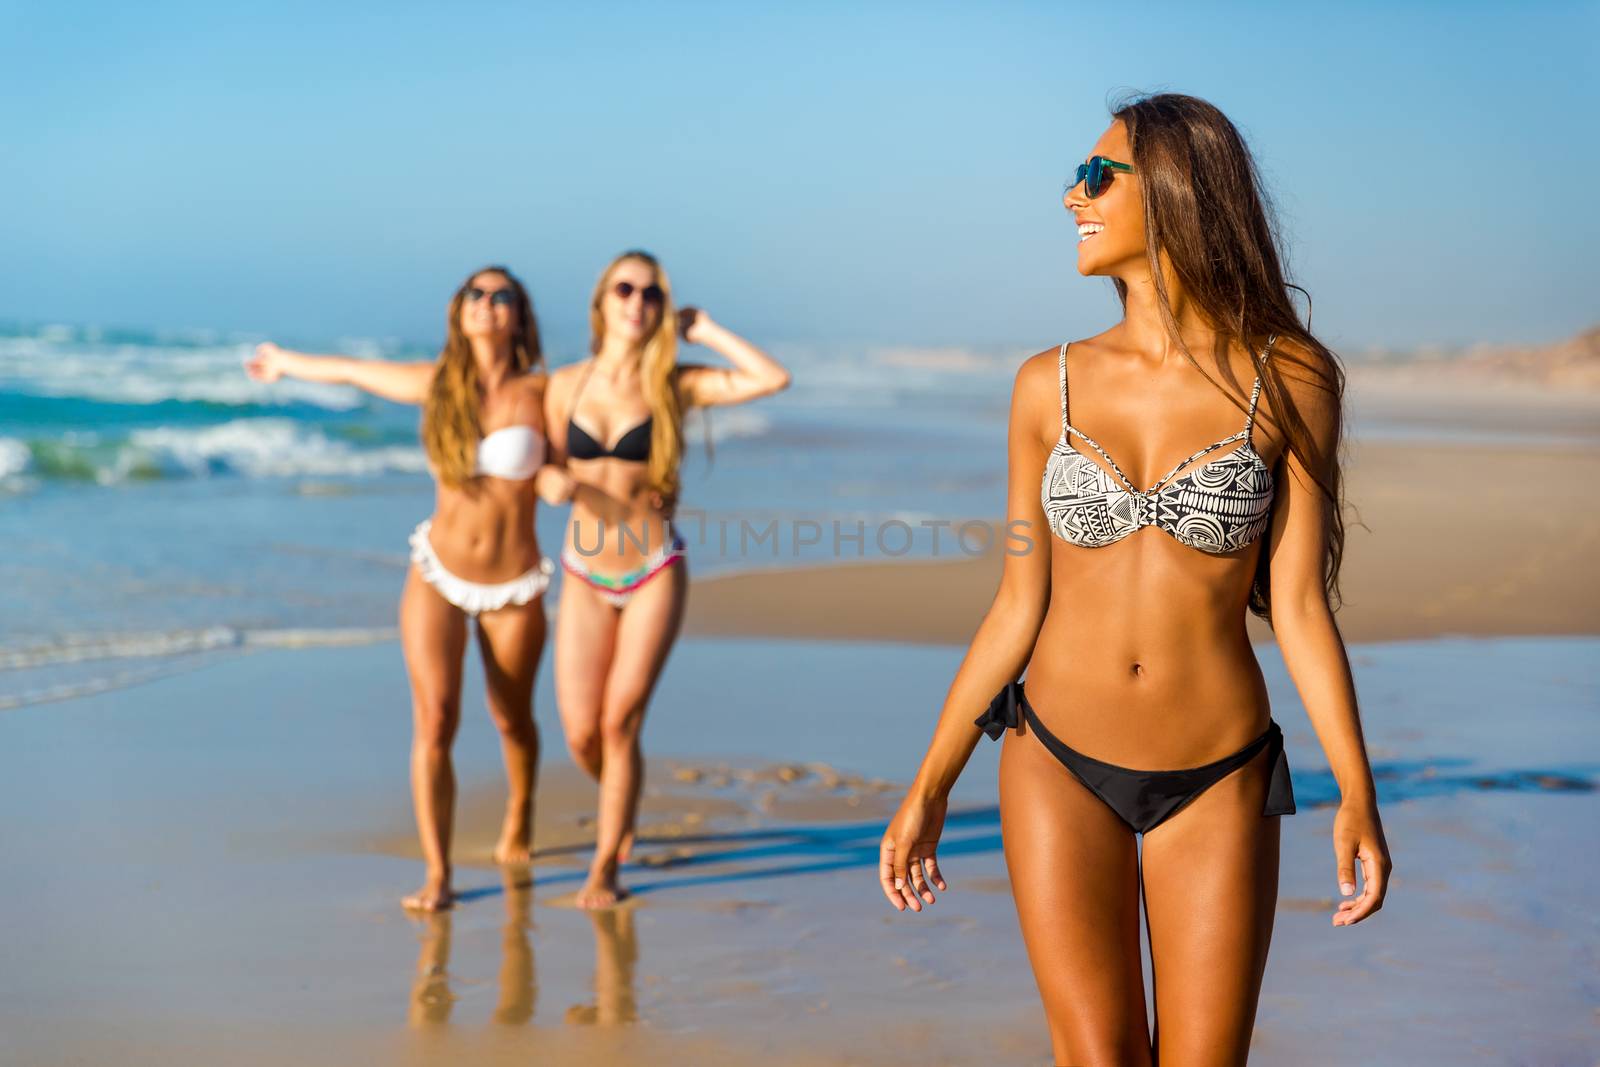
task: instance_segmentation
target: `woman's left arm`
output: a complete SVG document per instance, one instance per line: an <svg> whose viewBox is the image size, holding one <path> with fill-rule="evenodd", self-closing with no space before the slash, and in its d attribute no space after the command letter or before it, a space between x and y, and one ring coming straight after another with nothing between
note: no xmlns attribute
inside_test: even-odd
<svg viewBox="0 0 1600 1067"><path fill-rule="evenodd" d="M738 404L781 391L789 385L791 376L785 367L753 344L717 323L701 309L685 308L679 312L685 322L683 328L684 339L690 343L704 345L726 358L734 366L725 368L691 364L680 364L678 380L685 406L713 406Z"/></svg>
<svg viewBox="0 0 1600 1067"><path fill-rule="evenodd" d="M1300 695L1339 788L1341 800L1333 831L1338 881L1342 899L1332 919L1334 926L1353 925L1382 907L1392 867L1379 816L1373 779L1362 733L1354 685L1343 641L1336 625L1324 583L1328 509L1335 506L1317 485L1333 474L1340 417L1337 400L1290 361L1283 360L1290 397L1314 442L1318 478L1287 449L1279 466L1280 490L1268 543L1272 626L1291 679ZM1359 859L1362 873L1361 892L1356 896L1355 866Z"/></svg>

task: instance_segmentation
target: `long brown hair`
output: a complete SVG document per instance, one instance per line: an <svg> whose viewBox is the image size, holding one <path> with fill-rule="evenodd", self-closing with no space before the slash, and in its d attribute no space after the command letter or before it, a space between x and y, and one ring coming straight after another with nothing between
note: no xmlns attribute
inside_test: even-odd
<svg viewBox="0 0 1600 1067"><path fill-rule="evenodd" d="M1163 320L1188 362L1239 404L1184 346L1172 308L1166 267L1218 336L1214 354L1222 365L1231 345L1259 355L1271 336L1279 338L1262 371L1263 394L1270 403L1271 419L1284 434L1289 451L1304 466L1328 501L1323 579L1330 604L1339 605L1338 581L1345 540L1340 450L1343 434L1344 373L1335 355L1312 334L1290 300L1291 289L1310 296L1286 279L1279 237L1251 153L1237 129L1221 111L1206 101L1177 93L1132 97L1113 106L1113 118L1125 124L1142 190L1148 259ZM1288 378L1325 393L1338 417L1333 455L1323 455L1285 385ZM1251 589L1249 609L1270 622L1270 553L1263 545ZM1119 278L1115 286L1125 307L1127 287Z"/></svg>
<svg viewBox="0 0 1600 1067"><path fill-rule="evenodd" d="M501 274L515 294L518 320L512 339L512 363L519 373L542 371L544 364L537 321L527 289L505 266L491 265L472 272L460 285L450 301L447 319L447 338L437 362L437 367L423 411L422 437L428 458L441 484L461 488L473 479L481 430L478 370L472 349L460 326L460 314L466 291L477 276L487 273Z"/></svg>
<svg viewBox="0 0 1600 1067"><path fill-rule="evenodd" d="M682 407L676 386L678 316L672 300L670 281L656 258L646 251L630 250L619 255L601 272L592 295L590 312L591 352L597 355L601 349L605 328L602 304L612 274L619 265L630 260L640 262L650 267L663 294L660 318L655 330L643 343L640 361L641 390L652 416L651 442L647 473L652 489L669 499L676 497L679 486L679 467L683 449Z"/></svg>

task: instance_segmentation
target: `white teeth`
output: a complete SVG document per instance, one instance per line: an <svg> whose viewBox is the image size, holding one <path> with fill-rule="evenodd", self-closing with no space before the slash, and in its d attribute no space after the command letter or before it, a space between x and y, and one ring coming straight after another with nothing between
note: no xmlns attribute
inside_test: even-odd
<svg viewBox="0 0 1600 1067"><path fill-rule="evenodd" d="M1078 226L1078 231L1080 235L1080 243L1087 240L1094 235L1104 231L1104 225L1097 223L1083 223Z"/></svg>

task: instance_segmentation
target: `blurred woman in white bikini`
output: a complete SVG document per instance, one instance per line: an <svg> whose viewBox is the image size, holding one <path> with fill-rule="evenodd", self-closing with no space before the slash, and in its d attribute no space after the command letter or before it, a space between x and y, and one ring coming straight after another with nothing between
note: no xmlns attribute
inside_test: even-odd
<svg viewBox="0 0 1600 1067"><path fill-rule="evenodd" d="M559 501L571 493L565 473L544 463L548 451L544 415L547 382L534 309L523 285L504 267L488 267L469 276L449 302L447 341L437 361L425 363L366 360L292 352L270 343L259 346L246 368L254 379L270 383L284 376L350 385L386 399L423 406L422 438L437 485L435 512L410 535L411 560L399 608L400 635L413 697L412 795L427 875L422 888L402 900L406 908L433 912L452 906L451 841L456 790L450 750L460 719L461 681L469 622L474 619L484 668L489 711L499 732L508 782L507 807L492 859L501 864L528 864L539 745L532 712L532 690L547 631L542 597L555 566L540 550L534 525L537 494Z"/></svg>

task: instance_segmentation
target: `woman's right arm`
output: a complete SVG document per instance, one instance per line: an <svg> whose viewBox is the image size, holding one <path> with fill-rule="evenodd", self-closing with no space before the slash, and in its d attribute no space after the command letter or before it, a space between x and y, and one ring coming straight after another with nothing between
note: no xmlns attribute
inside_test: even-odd
<svg viewBox="0 0 1600 1067"><path fill-rule="evenodd" d="M1033 650L1049 602L1051 545L1039 493L1044 463L1057 438L1057 366L1055 349L1026 360L1016 376L1011 404L1008 438L1008 486L1007 527L1001 534L1006 551L999 588L974 637L950 687L931 742L910 791L887 830L880 849L880 884L895 909L919 911L935 899L931 888L946 889L934 855L943 824L948 795L982 733L974 723L996 693L1022 673Z"/></svg>
<svg viewBox="0 0 1600 1067"><path fill-rule="evenodd" d="M569 402L566 394L570 386L570 372L563 368L549 374L543 393L543 408L545 432L547 445L545 462L535 476L535 488L544 502L553 506L570 503L579 487L567 467L565 405Z"/></svg>
<svg viewBox="0 0 1600 1067"><path fill-rule="evenodd" d="M246 361L245 368L250 377L258 381L273 382L284 376L320 383L349 385L383 398L402 403L420 404L426 402L436 368L434 363L405 363L323 355L312 355L284 349L272 342L258 345L252 358Z"/></svg>

